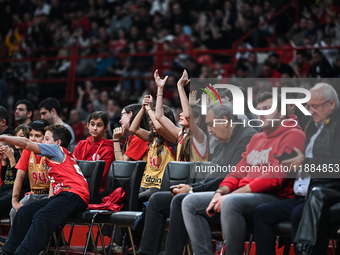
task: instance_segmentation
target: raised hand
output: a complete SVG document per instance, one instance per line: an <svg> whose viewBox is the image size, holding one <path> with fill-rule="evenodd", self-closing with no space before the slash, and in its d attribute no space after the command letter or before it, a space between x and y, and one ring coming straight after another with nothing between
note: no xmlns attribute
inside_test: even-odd
<svg viewBox="0 0 340 255"><path fill-rule="evenodd" d="M113 132L113 139L119 139L124 135L125 131L125 129L121 127L118 127L114 129Z"/></svg>
<svg viewBox="0 0 340 255"><path fill-rule="evenodd" d="M143 100L142 105L146 111L147 110L148 110L152 108L153 104L153 97L150 95L146 95Z"/></svg>
<svg viewBox="0 0 340 255"><path fill-rule="evenodd" d="M180 79L178 80L177 85L181 87L183 87L187 85L190 81L189 77L188 79L188 74L186 70L184 70L182 75Z"/></svg>
<svg viewBox="0 0 340 255"><path fill-rule="evenodd" d="M165 76L162 80L160 76L159 77L158 69L156 69L154 73L154 78L157 85L157 87L159 87L163 88L165 84L167 79L168 79L168 76Z"/></svg>
<svg viewBox="0 0 340 255"><path fill-rule="evenodd" d="M193 91L189 93L189 103L192 104L197 104L199 103L201 99L199 99L201 98L197 99L197 92L198 91L194 90Z"/></svg>

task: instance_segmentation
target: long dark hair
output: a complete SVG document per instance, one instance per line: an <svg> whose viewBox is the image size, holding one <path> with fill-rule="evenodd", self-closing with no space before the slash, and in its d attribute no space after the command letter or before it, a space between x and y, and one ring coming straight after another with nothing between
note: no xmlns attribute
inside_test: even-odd
<svg viewBox="0 0 340 255"><path fill-rule="evenodd" d="M132 112L132 115L130 121L130 125L140 110L142 106L141 104L131 104L123 108L128 113ZM146 130L150 131L150 126L148 122L148 118L145 112L144 114L140 124L140 128L142 128Z"/></svg>
<svg viewBox="0 0 340 255"><path fill-rule="evenodd" d="M128 113L132 112L132 115L130 119L130 124L129 122L130 126L136 116L139 112L142 107L142 105L140 104L131 104L123 108ZM140 128L150 131L150 126L148 122L148 118L146 113L144 113L142 119L140 123ZM125 142L122 149L125 154L129 141L128 141L126 142Z"/></svg>
<svg viewBox="0 0 340 255"><path fill-rule="evenodd" d="M161 153L163 149L165 141L165 138L161 136L158 136L157 149L157 156L159 161L158 162L160 166L162 160L160 156ZM164 115L169 119L175 124L176 124L175 117L173 112L171 108L165 105L163 105L163 107ZM149 144L149 149L151 145L152 146L154 138L157 135L152 131L151 130L152 134L152 139ZM155 110L155 108L152 109Z"/></svg>
<svg viewBox="0 0 340 255"><path fill-rule="evenodd" d="M191 132L186 133L186 131L184 127L183 126L181 136L178 142L179 144L185 133L186 135L183 140L178 160L181 161L190 161L191 153L190 145L191 137ZM206 134L206 125L203 124L203 120L201 114L201 108L199 105L195 104L190 104L190 108L193 118L189 121L195 121L196 117L198 120L197 126Z"/></svg>

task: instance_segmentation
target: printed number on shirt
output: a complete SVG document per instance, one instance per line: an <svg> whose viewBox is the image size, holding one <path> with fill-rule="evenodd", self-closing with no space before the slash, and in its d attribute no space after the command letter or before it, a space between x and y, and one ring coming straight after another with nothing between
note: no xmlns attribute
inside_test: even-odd
<svg viewBox="0 0 340 255"><path fill-rule="evenodd" d="M75 165L73 165L77 172L79 174L84 177L85 181L86 180L80 168L76 163Z"/></svg>
<svg viewBox="0 0 340 255"><path fill-rule="evenodd" d="M152 167L156 167L158 170L160 166L159 162L159 158L157 157L151 157L150 155L149 159L150 165L150 170Z"/></svg>
<svg viewBox="0 0 340 255"><path fill-rule="evenodd" d="M45 185L48 181L48 179L46 175L46 172L42 172L36 173L37 172L32 172L32 177L34 181L35 185L36 184L39 182L45 183Z"/></svg>

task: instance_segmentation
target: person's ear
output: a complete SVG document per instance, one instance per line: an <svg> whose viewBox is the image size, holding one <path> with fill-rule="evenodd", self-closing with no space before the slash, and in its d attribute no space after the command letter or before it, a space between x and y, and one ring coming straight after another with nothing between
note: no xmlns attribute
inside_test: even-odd
<svg viewBox="0 0 340 255"><path fill-rule="evenodd" d="M6 120L4 119L3 118L0 122L1 127L2 126L5 126L6 124Z"/></svg>
<svg viewBox="0 0 340 255"><path fill-rule="evenodd" d="M58 140L57 141L57 145L60 146L61 146L62 143L60 139Z"/></svg>
<svg viewBox="0 0 340 255"><path fill-rule="evenodd" d="M51 113L54 117L56 115L56 111L53 107L51 110Z"/></svg>
<svg viewBox="0 0 340 255"><path fill-rule="evenodd" d="M32 110L31 112L30 110L28 113L28 118L31 118L33 114Z"/></svg>
<svg viewBox="0 0 340 255"><path fill-rule="evenodd" d="M334 99L330 99L329 103L330 105L330 109L333 111L335 108L335 103Z"/></svg>

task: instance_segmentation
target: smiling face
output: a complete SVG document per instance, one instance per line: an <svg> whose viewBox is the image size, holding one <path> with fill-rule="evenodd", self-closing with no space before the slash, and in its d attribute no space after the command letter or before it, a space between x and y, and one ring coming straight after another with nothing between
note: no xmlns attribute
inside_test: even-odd
<svg viewBox="0 0 340 255"><path fill-rule="evenodd" d="M104 133L108 128L107 126L106 128L102 119L98 118L99 119L91 119L89 123L87 123L88 131L89 129L89 135L91 135L94 142L95 142L103 138L104 134Z"/></svg>
<svg viewBox="0 0 340 255"><path fill-rule="evenodd" d="M189 127L188 121L187 120L184 116L183 112L180 113L179 123L180 125L186 128Z"/></svg>

